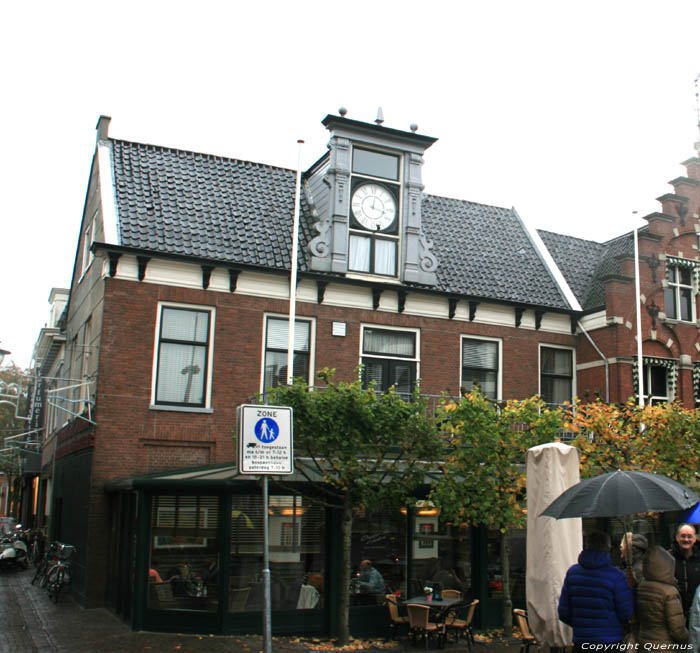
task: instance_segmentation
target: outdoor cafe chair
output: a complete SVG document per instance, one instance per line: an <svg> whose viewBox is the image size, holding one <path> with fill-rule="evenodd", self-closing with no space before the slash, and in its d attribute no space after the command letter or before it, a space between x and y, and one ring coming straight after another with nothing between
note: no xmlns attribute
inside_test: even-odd
<svg viewBox="0 0 700 653"><path fill-rule="evenodd" d="M479 599L474 599L468 606L466 615L464 619L458 618L454 612L449 613L445 621L445 625L447 629L447 633L454 632L455 636L455 641L459 640L460 636L466 637L468 648L471 650L475 643L473 631L473 621L476 608L479 603Z"/></svg>
<svg viewBox="0 0 700 653"><path fill-rule="evenodd" d="M446 599L449 598L460 599L462 595L461 591L454 589L446 589L441 592L442 597Z"/></svg>
<svg viewBox="0 0 700 653"><path fill-rule="evenodd" d="M423 636L425 643L425 650L428 651L429 639L431 635L437 635L438 641L438 645L441 649L444 645L445 635L445 624L433 622L429 620L430 614L430 608L423 605L411 604L407 604L407 608L410 631L414 641L417 641L418 637Z"/></svg>
<svg viewBox="0 0 700 653"><path fill-rule="evenodd" d="M400 616L396 596L392 594L385 595L386 604L388 608L390 617L390 622L389 626L392 639L396 639L400 629L405 626L408 631L409 627L409 621L407 616Z"/></svg>
<svg viewBox="0 0 700 653"><path fill-rule="evenodd" d="M533 645L538 646L538 642L537 640L530 630L526 611L521 609L513 609L513 614L515 618L516 624L521 633L522 641L520 653L529 653L529 648Z"/></svg>

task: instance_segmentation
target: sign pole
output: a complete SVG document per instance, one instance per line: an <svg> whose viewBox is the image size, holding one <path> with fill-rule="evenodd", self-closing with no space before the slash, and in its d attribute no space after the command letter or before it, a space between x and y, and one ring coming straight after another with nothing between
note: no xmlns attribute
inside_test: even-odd
<svg viewBox="0 0 700 653"><path fill-rule="evenodd" d="M289 406L251 405L243 404L237 408L238 436L238 472L243 475L250 474L259 476L262 482L263 526L263 568L262 572L264 599L263 624L263 653L272 653L271 619L271 591L269 553L269 498L268 475L272 474L279 475L292 474L294 470L293 459L293 411Z"/></svg>
<svg viewBox="0 0 700 653"><path fill-rule="evenodd" d="M262 490L263 498L263 568L262 573L263 577L264 599L263 632L263 649L264 653L271 653L271 645L272 641L271 628L271 593L269 559L269 508L268 485L268 478L266 474L262 476L263 484Z"/></svg>

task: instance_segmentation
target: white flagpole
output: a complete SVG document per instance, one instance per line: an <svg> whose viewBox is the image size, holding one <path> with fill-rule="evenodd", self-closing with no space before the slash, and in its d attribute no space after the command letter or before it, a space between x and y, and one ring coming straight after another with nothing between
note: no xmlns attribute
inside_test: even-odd
<svg viewBox="0 0 700 653"><path fill-rule="evenodd" d="M642 343L641 314L640 310L641 300L640 286L639 263L638 229L635 227L634 234L635 281L636 319L637 345L638 386L639 398L639 406L644 408L644 381L643 366Z"/></svg>
<svg viewBox="0 0 700 653"><path fill-rule="evenodd" d="M287 385L291 385L293 377L293 367L295 336L296 290L297 282L298 252L298 238L300 211L301 152L304 141L298 140L298 153L294 205L292 243L289 300L288 354L287 357L287 377L286 381Z"/></svg>

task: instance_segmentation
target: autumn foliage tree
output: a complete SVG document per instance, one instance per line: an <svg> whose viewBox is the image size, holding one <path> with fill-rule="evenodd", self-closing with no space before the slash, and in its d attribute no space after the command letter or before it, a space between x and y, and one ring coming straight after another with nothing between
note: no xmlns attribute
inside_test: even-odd
<svg viewBox="0 0 700 653"><path fill-rule="evenodd" d="M678 403L662 403L640 407L631 398L625 405L607 404L600 401L586 404L576 402L567 414L565 428L570 431L574 438L571 444L581 450L581 477L586 478L618 469L644 471L666 475L682 483L695 485L700 457L700 415L698 411L685 409Z"/></svg>
<svg viewBox="0 0 700 653"><path fill-rule="evenodd" d="M481 525L501 532L501 555L503 575L504 625L508 629L512 624L512 603L510 593L509 570L508 530L525 527L525 465L527 448L555 440L562 427L563 411L549 408L538 396L523 400L510 400L503 405L498 405L486 399L477 389L455 402L446 402L438 416L440 427L450 445L441 474L430 496L441 509L441 518L449 522L470 525Z"/></svg>
<svg viewBox="0 0 700 653"><path fill-rule="evenodd" d="M407 401L391 389L383 394L376 393L372 387L364 388L359 380L347 383L333 381L334 371L325 369L317 374L326 387L310 389L303 380L296 379L292 386L280 386L271 390L268 396L268 404L292 406L294 413L294 439L297 472L304 476L315 492L308 498L341 511L341 588L348 588L339 595L337 618L339 643L346 644L349 638L349 599L353 510L359 507L397 507L405 505L407 498L425 479L426 472L434 468L442 453L442 441L425 403L417 391Z"/></svg>

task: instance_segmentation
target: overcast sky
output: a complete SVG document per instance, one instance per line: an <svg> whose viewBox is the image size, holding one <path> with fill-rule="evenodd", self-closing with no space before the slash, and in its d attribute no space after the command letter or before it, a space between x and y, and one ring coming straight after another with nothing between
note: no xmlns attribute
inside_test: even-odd
<svg viewBox="0 0 700 653"><path fill-rule="evenodd" d="M602 242L646 223L641 218L661 207L654 199L672 189L666 182L685 173L680 162L696 154L693 145L699 139L695 80L700 71L699 0L513 1L324 1L188 2L182 1L11 2L4 6L0 53L3 60L0 156L2 199L0 345L18 365L29 366L34 342L47 319L50 288L69 286L99 115L111 115L110 136L294 168L297 162L297 139L303 139L302 168L324 154L328 134L319 121L345 105L348 118L372 122L381 105L387 127L407 130L414 121L420 133L440 139L425 155L425 192L517 209L523 220L536 227Z"/></svg>

